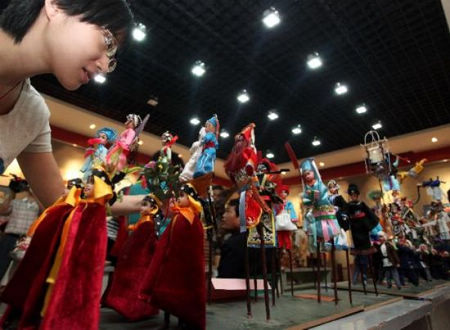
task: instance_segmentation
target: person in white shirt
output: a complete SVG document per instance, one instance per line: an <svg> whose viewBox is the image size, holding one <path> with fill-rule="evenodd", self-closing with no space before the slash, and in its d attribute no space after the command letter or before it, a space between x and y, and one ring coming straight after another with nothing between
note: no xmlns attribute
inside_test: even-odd
<svg viewBox="0 0 450 330"><path fill-rule="evenodd" d="M29 78L39 74L52 73L67 90L75 90L99 73L105 74L113 71L117 63L115 56L117 49L125 43L133 24L133 18L129 7L125 0L10 0L0 5L0 174L16 158L33 191L41 203L47 208L64 193L64 184L52 152L48 108L42 96L31 86ZM119 214L139 210L141 197L126 199L114 206Z"/></svg>

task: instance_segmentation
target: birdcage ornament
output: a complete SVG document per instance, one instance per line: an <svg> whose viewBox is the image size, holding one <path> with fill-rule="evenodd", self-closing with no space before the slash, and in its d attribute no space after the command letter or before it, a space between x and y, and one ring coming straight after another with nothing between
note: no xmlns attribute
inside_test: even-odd
<svg viewBox="0 0 450 330"><path fill-rule="evenodd" d="M364 144L360 145L365 149L365 161L366 173L373 174L379 177L385 176L389 174L391 170L391 166L390 162L388 141L385 137L381 139L377 131L371 130L365 134L364 139Z"/></svg>

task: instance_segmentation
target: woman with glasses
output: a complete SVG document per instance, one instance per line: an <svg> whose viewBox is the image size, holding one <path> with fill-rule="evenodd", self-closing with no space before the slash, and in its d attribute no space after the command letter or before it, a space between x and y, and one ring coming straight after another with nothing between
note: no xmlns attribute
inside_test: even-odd
<svg viewBox="0 0 450 330"><path fill-rule="evenodd" d="M43 98L31 85L29 78L35 75L49 73L53 74L65 89L74 90L87 83L97 74L111 73L116 67L115 55L117 50L126 40L133 23L132 14L125 0L9 0L0 9L0 175L16 157L22 170L36 195L46 208L64 193L63 181L52 153L49 120L49 110ZM139 197L133 210L139 210Z"/></svg>

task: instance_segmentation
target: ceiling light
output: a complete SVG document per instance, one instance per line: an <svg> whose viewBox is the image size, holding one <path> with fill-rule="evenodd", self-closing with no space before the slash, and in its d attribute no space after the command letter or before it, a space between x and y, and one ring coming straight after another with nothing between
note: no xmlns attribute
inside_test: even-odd
<svg viewBox="0 0 450 330"><path fill-rule="evenodd" d="M316 52L307 56L307 64L310 69L316 69L322 66L322 61L318 53Z"/></svg>
<svg viewBox="0 0 450 330"><path fill-rule="evenodd" d="M158 105L158 97L152 95L152 97L151 95L147 102L148 105L155 107Z"/></svg>
<svg viewBox="0 0 450 330"><path fill-rule="evenodd" d="M269 159L271 159L275 157L275 155L271 152L270 151L266 153L266 157Z"/></svg>
<svg viewBox="0 0 450 330"><path fill-rule="evenodd" d="M145 143L141 140L139 140L138 143L138 145L142 145Z"/></svg>
<svg viewBox="0 0 450 330"><path fill-rule="evenodd" d="M204 62L200 61L196 61L193 66L191 70L192 74L198 77L199 77L203 76L206 71L206 67Z"/></svg>
<svg viewBox="0 0 450 330"><path fill-rule="evenodd" d="M448 159L444 159L443 162L447 163L448 161Z"/></svg>
<svg viewBox="0 0 450 330"><path fill-rule="evenodd" d="M325 163L323 162L319 162L319 166L322 167L326 166L325 165Z"/></svg>
<svg viewBox="0 0 450 330"><path fill-rule="evenodd" d="M316 137L315 136L313 142L312 140L312 145L315 146L319 146L321 143L321 141Z"/></svg>
<svg viewBox="0 0 450 330"><path fill-rule="evenodd" d="M287 175L287 172L285 171L281 171L282 176L283 175Z"/></svg>
<svg viewBox="0 0 450 330"><path fill-rule="evenodd" d="M93 130L94 129L96 128L96 125L94 124L92 124L88 127Z"/></svg>
<svg viewBox="0 0 450 330"><path fill-rule="evenodd" d="M273 121L274 120L278 119L279 117L279 116L276 112L272 111L269 111L268 115L267 116L269 119Z"/></svg>
<svg viewBox="0 0 450 330"><path fill-rule="evenodd" d="M377 130L382 128L382 126L381 122L378 122L374 124L373 123L372 128L375 130Z"/></svg>
<svg viewBox="0 0 450 330"><path fill-rule="evenodd" d="M195 126L199 124L200 124L200 120L196 117L194 117L190 119L190 123Z"/></svg>
<svg viewBox="0 0 450 330"><path fill-rule="evenodd" d="M106 82L106 76L102 74L96 74L94 78L95 82L100 83L98 84L102 84Z"/></svg>
<svg viewBox="0 0 450 330"><path fill-rule="evenodd" d="M272 7L264 11L262 20L266 27L268 28L272 28L279 24L281 21L279 13L274 7Z"/></svg>
<svg viewBox="0 0 450 330"><path fill-rule="evenodd" d="M356 107L356 111L358 114L362 114L367 112L367 108L365 104L361 104L363 105L360 105Z"/></svg>
<svg viewBox="0 0 450 330"><path fill-rule="evenodd" d="M250 99L249 95L245 89L243 90L238 94L237 99L240 103L245 103L249 101Z"/></svg>
<svg viewBox="0 0 450 330"><path fill-rule="evenodd" d="M179 158L183 158L183 156L180 152L178 155Z"/></svg>
<svg viewBox="0 0 450 330"><path fill-rule="evenodd" d="M335 88L334 90L337 95L342 95L348 92L348 88L347 85L343 84L342 85L339 81L337 84L336 82Z"/></svg>
<svg viewBox="0 0 450 330"><path fill-rule="evenodd" d="M76 144L72 144L73 147L78 147L78 145Z"/></svg>
<svg viewBox="0 0 450 330"><path fill-rule="evenodd" d="M434 143L438 142L438 139L436 137L432 137L431 140L432 143Z"/></svg>
<svg viewBox="0 0 450 330"><path fill-rule="evenodd" d="M229 137L229 133L227 131L223 130L222 130L220 134L221 137L223 138L227 138Z"/></svg>
<svg viewBox="0 0 450 330"><path fill-rule="evenodd" d="M301 129L300 125L296 125L298 126L292 128L292 130L291 130L293 134L297 135L302 133L302 129Z"/></svg>
<svg viewBox="0 0 450 330"><path fill-rule="evenodd" d="M146 36L146 27L144 24L140 23L138 23L135 27L132 32L133 37L136 41L140 42L144 40Z"/></svg>

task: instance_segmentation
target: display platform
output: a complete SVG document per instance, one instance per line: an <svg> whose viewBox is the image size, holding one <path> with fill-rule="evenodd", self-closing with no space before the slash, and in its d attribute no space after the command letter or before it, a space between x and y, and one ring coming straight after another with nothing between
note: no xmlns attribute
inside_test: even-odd
<svg viewBox="0 0 450 330"><path fill-rule="evenodd" d="M394 296L398 296L410 299L422 299L426 295L432 293L434 290L445 287L450 286L450 282L443 280L434 280L430 282L421 281L417 287L413 286L412 284L408 284L408 286L402 287L400 291L394 284L391 288L387 288L386 284L377 284L377 289L379 294L385 294ZM368 284L366 285L366 289L367 293L375 294L375 292L372 280L368 280ZM339 290L348 290L348 284L347 280L342 282L338 282L337 286ZM358 283L358 284L352 286L352 291L359 292L363 292L364 290L362 284Z"/></svg>
<svg viewBox="0 0 450 330"><path fill-rule="evenodd" d="M264 300L260 297L256 303L252 301L252 317L248 318L246 313L246 301L215 303L207 306L207 329L284 329L288 328L297 329L305 329L361 312L369 308L374 308L401 300L403 298L384 295L365 295L359 292L353 293L353 306L349 303L348 296L340 293L340 302L336 306L334 301L317 303L317 301L307 299L295 298L286 293L276 300L276 305L271 307L271 321L266 321ZM131 323L126 321L112 309L102 309L100 329L157 329L163 326L163 317L162 313L155 318L144 321ZM176 317L171 317L170 329L177 329L177 321ZM295 294L315 294L314 290L295 291ZM333 298L333 290L329 290L323 294Z"/></svg>

